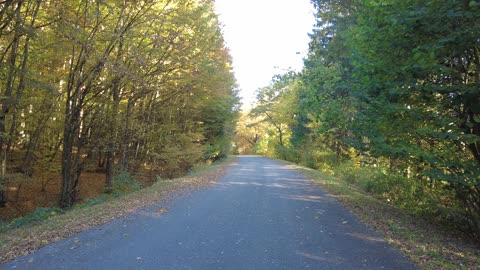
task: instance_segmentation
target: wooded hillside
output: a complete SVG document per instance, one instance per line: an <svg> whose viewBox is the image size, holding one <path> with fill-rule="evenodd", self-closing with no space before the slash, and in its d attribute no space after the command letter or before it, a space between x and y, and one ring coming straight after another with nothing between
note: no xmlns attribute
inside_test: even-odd
<svg viewBox="0 0 480 270"><path fill-rule="evenodd" d="M242 132L238 134L239 150L263 153L303 164L344 178L359 185L388 202L422 216L480 235L480 3L476 1L426 1L352 0L332 1L313 1L317 12L317 24L313 30L310 47L303 71L297 74L293 72L275 77L270 86L258 90L258 101L248 121L241 118Z"/></svg>
<svg viewBox="0 0 480 270"><path fill-rule="evenodd" d="M200 161L213 160L223 157L228 153L233 133L233 120L238 101L229 53L225 47L212 0L149 0L141 1L119 0L61 0L7 0L0 3L0 142L2 166L0 182L0 205L4 206L7 201L8 188L19 184L36 181L35 174L45 170L60 176L61 186L59 201L60 206L69 207L76 201L81 173L87 170L99 170L105 174L105 192L112 192L114 175L131 175L141 170L156 170L159 177L171 177L187 170Z"/></svg>

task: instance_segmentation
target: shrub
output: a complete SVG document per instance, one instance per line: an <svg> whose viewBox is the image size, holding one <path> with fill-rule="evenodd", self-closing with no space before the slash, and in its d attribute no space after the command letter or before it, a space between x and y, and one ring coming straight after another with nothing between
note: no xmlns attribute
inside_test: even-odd
<svg viewBox="0 0 480 270"><path fill-rule="evenodd" d="M0 233L4 232L11 229L17 228L26 224L31 224L39 222L48 219L49 217L64 213L63 209L56 207L52 207L48 208L38 208L32 213L25 216L14 219L8 223L4 222L0 224Z"/></svg>
<svg viewBox="0 0 480 270"><path fill-rule="evenodd" d="M114 185L113 190L114 194L124 194L132 192L140 189L143 187L141 183L137 182L132 175L125 171L122 171L114 177Z"/></svg>
<svg viewBox="0 0 480 270"><path fill-rule="evenodd" d="M275 146L275 155L276 157L287 161L294 162L296 163L299 160L297 151L293 148L288 147L277 144Z"/></svg>

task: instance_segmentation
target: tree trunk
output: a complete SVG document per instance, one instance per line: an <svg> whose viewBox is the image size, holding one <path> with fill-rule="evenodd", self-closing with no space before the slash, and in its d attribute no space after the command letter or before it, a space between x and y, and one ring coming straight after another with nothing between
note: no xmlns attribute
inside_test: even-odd
<svg viewBox="0 0 480 270"><path fill-rule="evenodd" d="M111 193L113 190L113 186L114 162L115 152L117 137L116 132L117 134L117 123L116 119L118 114L118 110L120 101L120 89L118 83L114 84L112 91L113 97L113 105L111 117L111 121L110 133L107 152L106 155L106 167L105 190L106 193Z"/></svg>
<svg viewBox="0 0 480 270"><path fill-rule="evenodd" d="M21 68L19 76L19 81L16 94L13 113L8 140L7 147L7 152L9 152L13 144L16 130L16 123L18 111L18 103L22 96L25 86L25 75L27 71L27 65L29 56L29 52L30 36L28 33L25 38L25 42L23 52L23 57L21 61ZM36 19L42 0L38 0L29 26L33 29Z"/></svg>
<svg viewBox="0 0 480 270"><path fill-rule="evenodd" d="M14 36L12 41L12 45L10 49L10 56L8 62L8 74L6 80L5 89L5 93L2 94L4 98L1 105L2 105L0 116L0 150L3 150L5 146L6 130L6 118L8 113L10 109L13 86L15 80L16 72L16 63L18 55L18 50L20 42L20 27L21 19L20 14L22 2L19 2L15 10L16 22L15 20ZM6 160L7 151L1 151L3 155L2 160Z"/></svg>
<svg viewBox="0 0 480 270"><path fill-rule="evenodd" d="M51 111L48 115L48 117L44 117L41 121L41 122L36 128L34 132L30 137L30 141L29 141L25 155L22 163L20 167L21 172L29 176L32 176L33 172L33 168L35 160L34 159L34 152L38 145L40 138L40 136L44 130L51 114Z"/></svg>
<svg viewBox="0 0 480 270"><path fill-rule="evenodd" d="M50 152L52 152L51 156L49 160L49 162L53 162L55 159L63 142L61 134L59 134L57 138L57 143L52 147L50 147Z"/></svg>
<svg viewBox="0 0 480 270"><path fill-rule="evenodd" d="M129 159L128 158L128 154L129 132L129 124L131 113L131 111L133 107L134 102L134 98L132 96L128 101L127 106L123 136L121 146L121 153L120 170L125 172L128 168Z"/></svg>
<svg viewBox="0 0 480 270"><path fill-rule="evenodd" d="M113 190L114 161L117 143L117 119L119 108L120 100L121 84L121 74L117 73L113 79L112 88L112 96L113 102L112 111L110 117L110 130L108 146L106 157L107 160L106 165L105 190L106 193L111 193ZM123 36L121 35L119 39L118 53L117 54L115 67L120 67L120 62L122 61L123 53Z"/></svg>
<svg viewBox="0 0 480 270"><path fill-rule="evenodd" d="M7 203L7 185L5 184L3 189L0 190L0 207L5 207ZM2 162L0 170L0 180L4 180L6 173L6 161L5 158Z"/></svg>
<svg viewBox="0 0 480 270"><path fill-rule="evenodd" d="M5 189L0 190L0 207L5 207L7 203L7 191L5 186Z"/></svg>
<svg viewBox="0 0 480 270"><path fill-rule="evenodd" d="M281 128L279 126L278 130L279 134L279 142L282 147L284 146L283 139L283 133Z"/></svg>
<svg viewBox="0 0 480 270"><path fill-rule="evenodd" d="M21 19L20 14L22 3L21 1L17 3L15 11L15 20L14 36L12 41L12 45L10 49L10 56L8 61L9 65L8 69L8 73L5 86L5 93L1 94L4 96L4 100L1 105L0 122L0 150L2 153L2 158L1 179L0 180L4 181L6 171L7 151L2 151L4 150L6 133L6 117L9 111L10 107L10 99L12 95L13 86L16 74L15 69L17 57L18 56L17 51L19 46L20 40L20 27ZM0 206L3 207L7 204L7 195L6 184L4 189L0 190Z"/></svg>
<svg viewBox="0 0 480 270"><path fill-rule="evenodd" d="M65 208L72 206L76 196L76 190L75 188L77 180L74 177L75 166L73 158L73 147L75 134L73 126L75 125L74 121L67 120L71 117L66 117L65 121L64 136L63 140L62 163L62 188L61 193L60 206ZM67 109L66 116L70 115L70 110L67 105Z"/></svg>

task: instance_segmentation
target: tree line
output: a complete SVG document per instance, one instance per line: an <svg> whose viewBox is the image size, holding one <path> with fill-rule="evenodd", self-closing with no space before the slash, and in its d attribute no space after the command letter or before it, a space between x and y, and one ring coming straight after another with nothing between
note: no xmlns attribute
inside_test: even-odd
<svg viewBox="0 0 480 270"><path fill-rule="evenodd" d="M236 86L231 67L231 59L224 43L216 14L211 0L66 0L62 1L40 0L0 0L0 143L2 166L0 182L0 205L6 202L6 188L10 182L32 176L35 170L56 170L61 176L60 207L71 207L76 199L81 173L90 166L103 167L105 174L105 192L112 192L114 175L119 172L133 173L145 167L156 168L168 177L187 170L202 160L215 160L228 154L233 128L232 123L237 105Z"/></svg>
<svg viewBox="0 0 480 270"><path fill-rule="evenodd" d="M303 71L276 76L269 86L259 89L257 104L248 115L241 116L236 146L243 151L259 152L300 163L334 174L361 185L389 202L408 209L419 215L427 215L437 220L480 235L480 2L464 0L440 1L346 0L314 0L317 22L311 35L311 40Z"/></svg>

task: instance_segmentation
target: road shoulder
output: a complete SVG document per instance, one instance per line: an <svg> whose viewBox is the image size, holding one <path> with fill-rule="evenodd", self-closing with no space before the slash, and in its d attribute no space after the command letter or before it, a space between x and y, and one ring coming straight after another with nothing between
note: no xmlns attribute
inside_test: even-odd
<svg viewBox="0 0 480 270"><path fill-rule="evenodd" d="M365 224L380 234L391 244L397 248L418 266L424 269L478 269L480 265L480 244L473 241L464 235L459 235L451 232L446 229L418 217L412 216L400 209L382 202L358 187L341 179L336 178L318 171L283 161L288 164L334 197L339 201Z"/></svg>
<svg viewBox="0 0 480 270"><path fill-rule="evenodd" d="M110 222L115 219L129 215L147 206L166 203L179 195L186 194L195 190L209 186L214 183L222 176L223 176L230 165L235 162L236 157L231 157L226 160L214 164L194 171L188 175L180 178L159 181L151 186L125 196L118 198L99 204L88 207L79 208L75 208L61 215L54 215L41 223L33 224L27 224L18 228L10 230L4 233L0 234L0 263L4 263L18 256L25 256L50 243L56 242L69 237L75 234Z"/></svg>

